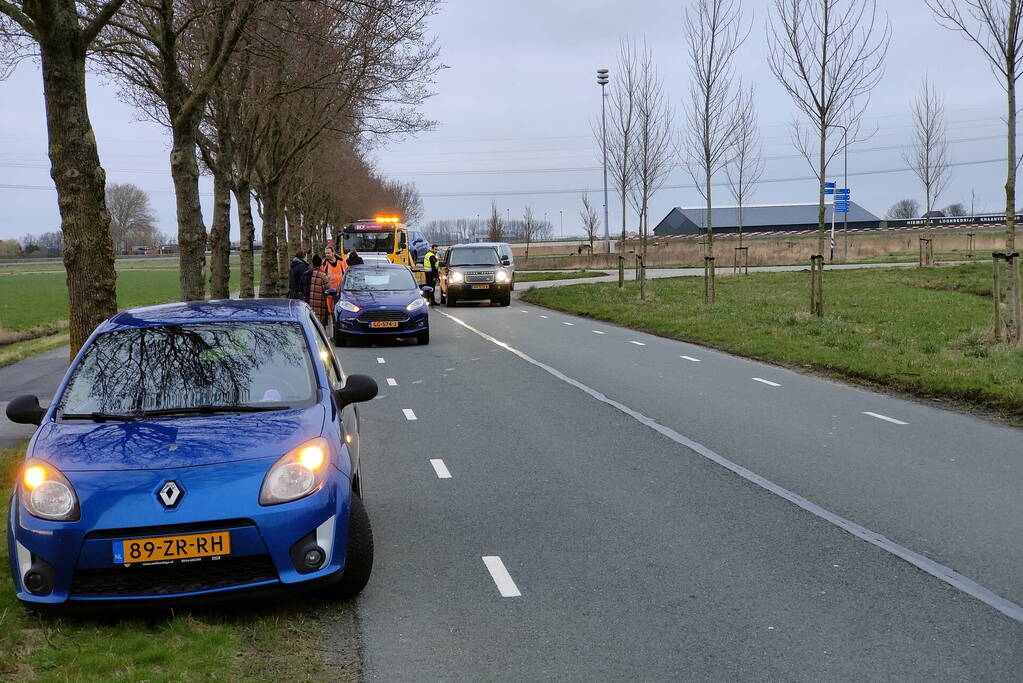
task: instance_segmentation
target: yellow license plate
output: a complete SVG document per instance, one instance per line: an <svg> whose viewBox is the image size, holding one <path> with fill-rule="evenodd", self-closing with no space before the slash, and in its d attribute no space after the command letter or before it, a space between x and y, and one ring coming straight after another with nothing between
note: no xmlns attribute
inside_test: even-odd
<svg viewBox="0 0 1023 683"><path fill-rule="evenodd" d="M230 532L225 531L189 535L132 539L113 542L113 563L126 564L160 562L229 555L231 551Z"/></svg>
<svg viewBox="0 0 1023 683"><path fill-rule="evenodd" d="M472 285L472 289L489 289L490 285L486 284L474 284L476 285Z"/></svg>
<svg viewBox="0 0 1023 683"><path fill-rule="evenodd" d="M370 322L370 328L396 328L400 324L396 321L377 321L375 322Z"/></svg>

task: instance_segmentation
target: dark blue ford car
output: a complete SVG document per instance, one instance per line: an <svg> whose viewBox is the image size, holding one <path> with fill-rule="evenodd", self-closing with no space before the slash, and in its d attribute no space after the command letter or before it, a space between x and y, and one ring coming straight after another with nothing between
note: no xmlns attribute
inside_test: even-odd
<svg viewBox="0 0 1023 683"><path fill-rule="evenodd" d="M126 310L96 329L70 367L49 408L41 408L35 396L20 397L8 404L7 414L13 421L40 425L28 447L11 503L8 540L16 597L39 607L177 599L202 601L263 590L321 587L334 597L352 597L366 585L372 566L372 533L362 501L357 402L372 399L378 389L371 377L344 374L309 306L298 301L258 300L185 303Z"/></svg>
<svg viewBox="0 0 1023 683"><path fill-rule="evenodd" d="M407 266L392 264L352 266L347 272L337 296L333 318L334 341L337 346L344 346L349 340L394 337L414 338L419 344L429 344L429 306L423 295L433 291L428 287L420 288Z"/></svg>

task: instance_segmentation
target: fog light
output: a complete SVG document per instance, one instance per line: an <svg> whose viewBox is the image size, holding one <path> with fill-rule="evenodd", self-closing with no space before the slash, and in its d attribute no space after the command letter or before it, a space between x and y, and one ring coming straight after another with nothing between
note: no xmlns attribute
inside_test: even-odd
<svg viewBox="0 0 1023 683"><path fill-rule="evenodd" d="M325 554L323 550L317 547L306 551L304 558L305 566L311 569L315 569L319 567L323 564L325 558Z"/></svg>
<svg viewBox="0 0 1023 683"><path fill-rule="evenodd" d="M36 593L41 593L45 592L45 586L46 582L44 576L40 573L36 571L31 571L24 576L24 585L29 592Z"/></svg>

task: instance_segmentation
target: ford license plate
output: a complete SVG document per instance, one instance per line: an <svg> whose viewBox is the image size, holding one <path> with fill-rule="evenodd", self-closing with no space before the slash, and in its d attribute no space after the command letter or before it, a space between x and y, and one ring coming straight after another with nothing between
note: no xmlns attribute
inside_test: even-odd
<svg viewBox="0 0 1023 683"><path fill-rule="evenodd" d="M375 321L370 323L370 328L397 328L399 324L397 321Z"/></svg>

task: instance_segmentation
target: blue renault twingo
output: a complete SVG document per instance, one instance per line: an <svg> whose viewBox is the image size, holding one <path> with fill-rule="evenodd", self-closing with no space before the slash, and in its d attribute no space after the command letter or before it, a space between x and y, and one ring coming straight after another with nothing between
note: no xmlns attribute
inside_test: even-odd
<svg viewBox="0 0 1023 683"><path fill-rule="evenodd" d="M95 330L71 365L49 408L41 408L36 397L26 395L8 403L7 414L12 421L40 425L28 446L10 505L8 545L17 598L38 607L177 600L203 602L255 592L318 587L339 599L354 596L366 585L372 568L373 546L369 519L362 503L358 403L375 397L377 384L365 375L344 376L322 329L305 303L280 299L181 303L135 309L117 314Z"/></svg>

